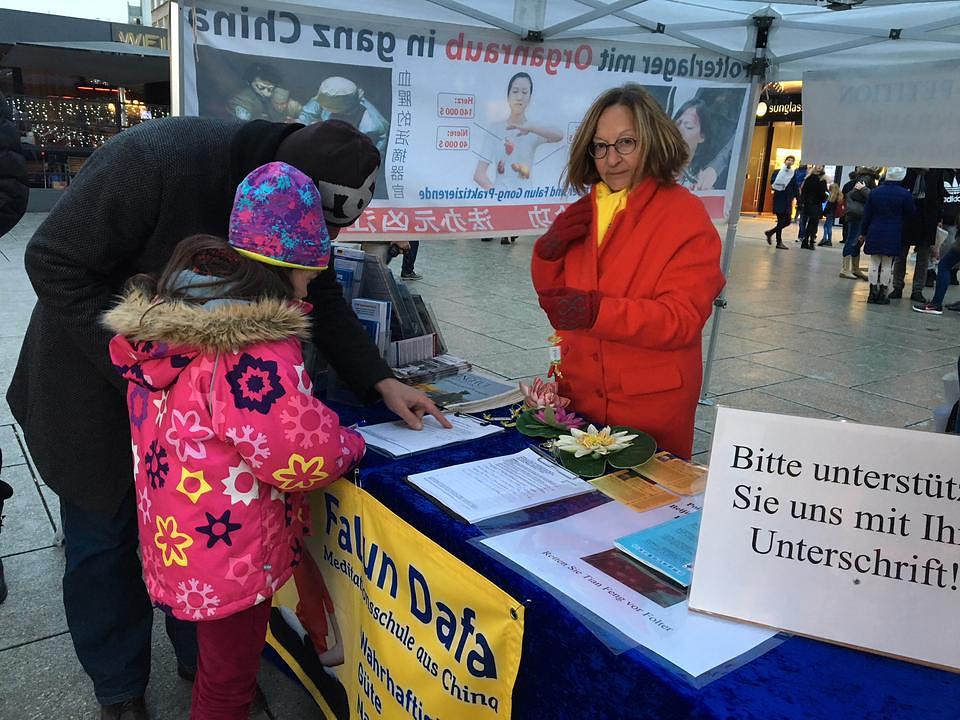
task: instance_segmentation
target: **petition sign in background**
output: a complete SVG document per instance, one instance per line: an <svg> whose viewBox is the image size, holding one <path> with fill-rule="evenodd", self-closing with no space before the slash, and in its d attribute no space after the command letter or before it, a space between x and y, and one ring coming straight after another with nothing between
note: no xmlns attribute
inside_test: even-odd
<svg viewBox="0 0 960 720"><path fill-rule="evenodd" d="M960 639L954 617L960 594L960 468L956 436L719 408L690 599L690 608L953 669L960 669Z"/></svg>
<svg viewBox="0 0 960 720"><path fill-rule="evenodd" d="M729 207L735 176L736 152L747 116L747 70L738 61L699 50L582 40L526 43L502 31L401 21L328 11L302 12L302 7L274 3L240 8L201 2L184 9L184 113L310 123L334 117L345 119L368 134L381 150L383 161L375 201L350 233L429 236L544 229L574 197L563 192L562 177L572 138L588 106L601 91L629 81L645 85L680 127L693 152L680 181L699 195L713 218L722 218ZM519 105L508 104L508 88L518 72L525 94ZM270 82L251 88L257 70Z"/></svg>

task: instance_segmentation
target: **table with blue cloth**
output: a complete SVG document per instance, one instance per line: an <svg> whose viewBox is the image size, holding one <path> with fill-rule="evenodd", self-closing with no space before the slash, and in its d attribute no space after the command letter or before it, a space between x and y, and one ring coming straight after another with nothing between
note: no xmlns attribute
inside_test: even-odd
<svg viewBox="0 0 960 720"><path fill-rule="evenodd" d="M530 445L532 440L509 428L503 434L393 461L369 450L361 466L360 484L397 515L525 605L525 630L521 663L513 697L513 717L521 720L668 719L778 720L933 719L955 720L960 717L960 680L956 674L795 636L699 689L636 649L615 655L554 596L471 543L482 531L456 518L404 481L407 476L428 470L517 452ZM384 409L335 406L344 425L361 421L371 424L395 418ZM943 617L944 632L953 632L953 621Z"/></svg>

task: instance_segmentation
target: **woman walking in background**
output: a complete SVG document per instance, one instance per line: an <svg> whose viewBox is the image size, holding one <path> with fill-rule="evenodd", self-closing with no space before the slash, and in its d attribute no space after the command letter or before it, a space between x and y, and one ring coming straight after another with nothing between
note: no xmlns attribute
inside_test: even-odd
<svg viewBox="0 0 960 720"><path fill-rule="evenodd" d="M820 246L832 247L832 233L834 222L841 196L840 187L837 183L830 183L828 191L828 195L826 204L824 208L824 215L823 238L818 244Z"/></svg>

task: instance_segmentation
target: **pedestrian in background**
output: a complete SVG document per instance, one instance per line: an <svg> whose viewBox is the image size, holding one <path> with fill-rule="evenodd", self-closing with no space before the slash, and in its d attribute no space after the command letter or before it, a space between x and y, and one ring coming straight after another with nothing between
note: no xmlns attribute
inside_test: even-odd
<svg viewBox="0 0 960 720"><path fill-rule="evenodd" d="M836 183L831 183L828 188L828 195L824 210L823 238L818 245L828 247L832 247L832 234L834 222L839 204L842 197L840 190L840 186Z"/></svg>
<svg viewBox="0 0 960 720"><path fill-rule="evenodd" d="M862 230L864 241L864 252L870 256L870 267L869 271L870 291L867 302L873 304L889 304L887 290L892 281L894 263L899 255L902 242L904 223L915 211L915 204L910 192L900 185L906 174L906 167L888 167L884 182L869 194L865 208Z"/></svg>
<svg viewBox="0 0 960 720"><path fill-rule="evenodd" d="M12 111L2 93L0 93L0 238L10 231L20 220L26 211L27 207L29 189L27 184L26 165L20 149L20 137L17 125L13 120Z"/></svg>
<svg viewBox="0 0 960 720"><path fill-rule="evenodd" d="M777 222L774 227L764 232L768 245L771 245L771 237L775 235L778 249L788 249L782 239L782 230L790 225L793 201L798 195L796 179L796 172L793 168L795 160L794 155L789 155L784 158L783 166L771 176L771 187L773 191L773 210L777 217Z"/></svg>
<svg viewBox="0 0 960 720"><path fill-rule="evenodd" d="M924 304L928 301L922 292L925 286L930 252L935 242L937 228L940 221L945 193L943 182L943 171L939 169L917 168L909 168L902 184L912 195L916 210L905 222L901 250L894 268L893 289L889 296L892 300L901 298L905 285L905 275L907 261L911 247L916 247L916 257L910 299L917 303Z"/></svg>
<svg viewBox="0 0 960 720"><path fill-rule="evenodd" d="M814 250L819 222L823 214L823 205L827 195L827 185L823 177L825 168L821 165L816 165L810 171L800 188L798 205L801 209L800 234L801 248Z"/></svg>
<svg viewBox="0 0 960 720"><path fill-rule="evenodd" d="M851 174L849 181L844 185L841 191L844 197L844 245L842 253L843 266L839 276L843 278L867 280L869 276L860 268L861 229L865 204L871 191L876 185L877 172L873 169L866 167L857 167Z"/></svg>

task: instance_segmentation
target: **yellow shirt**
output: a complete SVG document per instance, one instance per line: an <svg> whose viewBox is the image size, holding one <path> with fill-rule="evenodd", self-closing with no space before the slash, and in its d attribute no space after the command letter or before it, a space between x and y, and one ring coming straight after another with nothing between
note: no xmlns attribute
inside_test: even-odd
<svg viewBox="0 0 960 720"><path fill-rule="evenodd" d="M601 245L608 229L616 215L626 207L629 190L625 189L614 192L602 181L596 185L595 201L597 221L597 246Z"/></svg>

